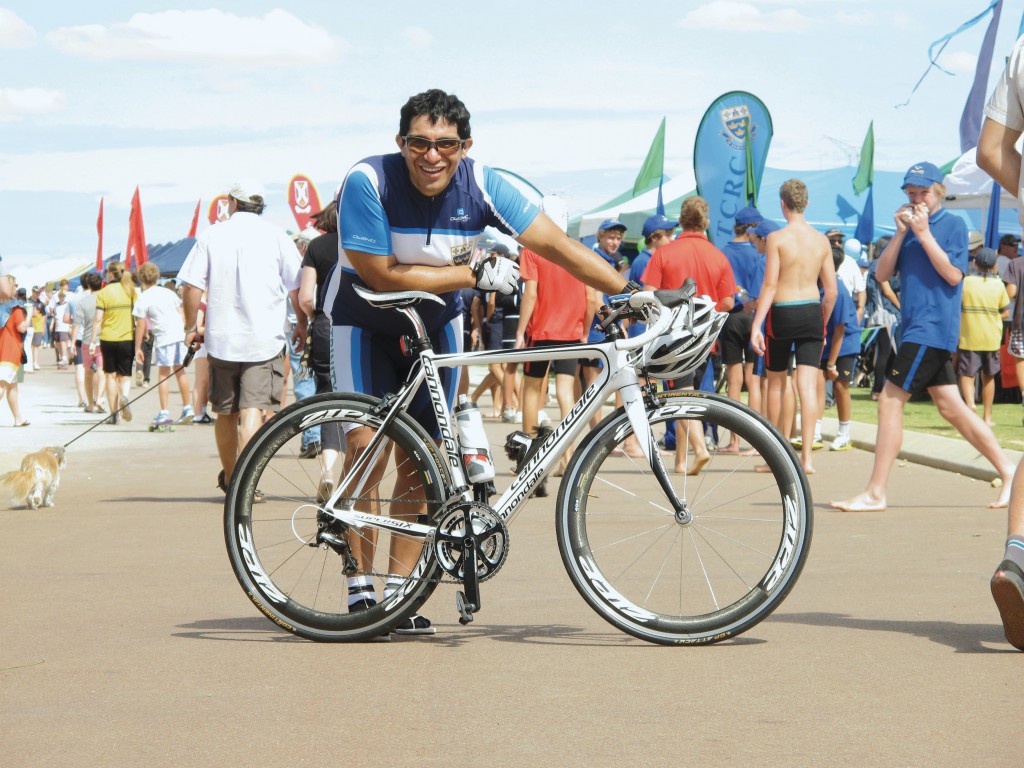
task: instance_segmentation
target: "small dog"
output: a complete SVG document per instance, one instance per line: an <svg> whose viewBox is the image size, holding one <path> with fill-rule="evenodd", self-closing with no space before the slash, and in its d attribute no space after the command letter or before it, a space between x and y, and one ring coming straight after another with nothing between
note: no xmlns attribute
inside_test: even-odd
<svg viewBox="0 0 1024 768"><path fill-rule="evenodd" d="M6 485L10 492L10 499L13 504L25 503L29 509L36 509L42 506L53 506L54 498L60 482L60 472L66 465L65 448L61 446L50 446L25 456L22 461L20 470L9 472L0 478L0 485Z"/></svg>

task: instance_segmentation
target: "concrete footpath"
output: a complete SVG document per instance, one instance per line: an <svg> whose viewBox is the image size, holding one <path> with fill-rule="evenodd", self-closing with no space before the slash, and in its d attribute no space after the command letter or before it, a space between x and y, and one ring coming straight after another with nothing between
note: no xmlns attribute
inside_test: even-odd
<svg viewBox="0 0 1024 768"><path fill-rule="evenodd" d="M245 598L230 568L223 541L223 495L214 487L218 466L211 427L190 426L162 435L145 430L158 408L155 392L136 403L132 423L99 427L73 444L55 508L0 508L0 763L11 768L280 765L446 766L795 766L988 766L1020 764L1018 686L1024 656L1006 644L987 583L1004 550L1006 513L984 508L999 493L973 474L977 458L966 443L906 435L905 445L933 463L897 462L886 514L843 514L826 505L863 489L874 457L866 450L815 453L813 541L806 566L791 595L770 618L734 640L702 648L662 648L620 634L581 600L564 572L554 535L555 496L532 500L510 529L511 551L501 572L483 585L484 608L470 626L459 625L451 585L442 585L423 609L439 630L435 636L342 646L301 641L272 624ZM9 470L31 449L68 442L96 420L79 410L71 374L50 369L28 377L22 389L23 412L33 425L15 430L7 407L0 405L0 473ZM707 468L708 480L724 482L747 467L735 456ZM497 456L510 425L487 419L485 429ZM870 446L870 435L856 431L858 446Z"/></svg>

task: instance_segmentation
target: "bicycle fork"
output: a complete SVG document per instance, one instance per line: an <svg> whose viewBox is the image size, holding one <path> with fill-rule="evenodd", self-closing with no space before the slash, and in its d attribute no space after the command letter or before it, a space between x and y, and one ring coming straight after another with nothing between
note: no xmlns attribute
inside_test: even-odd
<svg viewBox="0 0 1024 768"><path fill-rule="evenodd" d="M646 413L646 406L641 386L638 384L624 387L620 391L628 419L642 451L649 463L655 477L673 508L677 523L685 524L691 521L692 515L687 507L685 498L680 498L676 493L668 474Z"/></svg>

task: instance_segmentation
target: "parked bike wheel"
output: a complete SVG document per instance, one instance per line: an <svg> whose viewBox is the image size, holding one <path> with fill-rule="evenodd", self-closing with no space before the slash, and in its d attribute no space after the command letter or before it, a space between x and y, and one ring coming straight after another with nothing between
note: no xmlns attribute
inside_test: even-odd
<svg viewBox="0 0 1024 768"><path fill-rule="evenodd" d="M664 644L703 644L717 642L746 631L770 614L793 588L806 558L812 532L812 502L807 480L791 447L765 419L745 406L716 395L686 392L659 394L657 407L647 409L654 433L659 438L666 420L677 419L680 444L685 446L688 429L704 434L703 422L738 434L742 445L754 448L761 456L714 455L697 477L673 473L674 455L663 455L671 482L693 518L679 521L646 460L611 455L633 433L624 411L615 411L591 432L575 452L559 489L556 528L562 559L577 590L600 615L620 629L644 640ZM768 472L754 472L755 466L767 464Z"/></svg>
<svg viewBox="0 0 1024 768"><path fill-rule="evenodd" d="M378 430L383 420L371 411L380 401L361 395L328 393L295 402L261 427L240 456L225 501L225 539L232 567L244 591L260 611L279 626L302 637L324 641L355 641L379 636L412 615L434 590L440 571L431 550L422 538L374 527L346 527L324 510L322 501L343 479L352 451L340 454L330 472L323 467L328 457L300 458L302 430L319 424L322 435L336 429L342 446L351 445L350 429L362 426ZM433 443L419 425L402 413L384 430L380 453L371 466L376 474L364 473L359 483L346 489L358 510L414 522L434 513L440 506L448 483ZM369 581L363 597L376 601L376 606L350 613L345 552L339 541L349 542L349 552L363 556L354 575ZM383 599L387 574L408 574L395 594Z"/></svg>

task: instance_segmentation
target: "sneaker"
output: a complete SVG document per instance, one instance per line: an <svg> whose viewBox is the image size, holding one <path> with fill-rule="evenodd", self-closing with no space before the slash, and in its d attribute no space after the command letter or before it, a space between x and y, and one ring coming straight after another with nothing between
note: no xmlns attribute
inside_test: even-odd
<svg viewBox="0 0 1024 768"><path fill-rule="evenodd" d="M830 446L830 451L844 451L851 450L853 447L851 438L849 434L842 435L838 435L833 441Z"/></svg>
<svg viewBox="0 0 1024 768"><path fill-rule="evenodd" d="M824 447L824 444L821 435L816 435L813 440L812 445L812 450L818 450ZM796 437L790 441L792 446L797 449L802 449L802 437Z"/></svg>
<svg viewBox="0 0 1024 768"><path fill-rule="evenodd" d="M542 425L549 424L551 420L546 411L540 410L538 413L537 424Z"/></svg>
<svg viewBox="0 0 1024 768"><path fill-rule="evenodd" d="M400 635L423 635L436 633L436 629L432 626L430 621L426 618L417 614L415 614L401 624L393 628L390 632Z"/></svg>
<svg viewBox="0 0 1024 768"><path fill-rule="evenodd" d="M304 459L315 459L321 453L321 447L319 442L314 442L302 448L299 454L299 458Z"/></svg>
<svg viewBox="0 0 1024 768"><path fill-rule="evenodd" d="M511 407L505 407L502 411L501 418L502 423L512 423L515 421L516 411Z"/></svg>
<svg viewBox="0 0 1024 768"><path fill-rule="evenodd" d="M144 372L141 370L137 370L135 376L135 384L138 388L143 385L144 377Z"/></svg>
<svg viewBox="0 0 1024 768"><path fill-rule="evenodd" d="M180 424L189 424L193 422L194 418L194 412L192 406L189 405L184 407L180 417L176 422Z"/></svg>
<svg viewBox="0 0 1024 768"><path fill-rule="evenodd" d="M127 400L122 394L118 399L120 413L126 423L132 421L133 416Z"/></svg>
<svg viewBox="0 0 1024 768"><path fill-rule="evenodd" d="M169 414L169 412L165 410L161 410L153 420L153 424L169 424L171 421Z"/></svg>
<svg viewBox="0 0 1024 768"><path fill-rule="evenodd" d="M213 423L213 419L209 415L208 413L204 412L198 416L193 419L193 424L209 425Z"/></svg>
<svg viewBox="0 0 1024 768"><path fill-rule="evenodd" d="M1004 559L995 572L990 583L992 595L1000 614L1006 639L1015 648L1024 651L1024 572L1012 561Z"/></svg>

